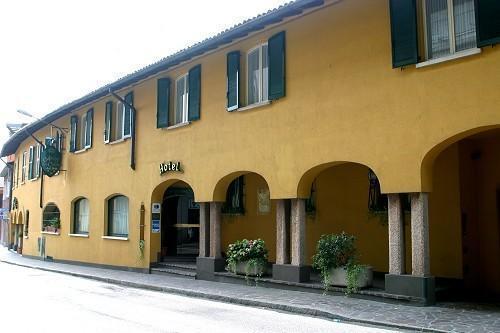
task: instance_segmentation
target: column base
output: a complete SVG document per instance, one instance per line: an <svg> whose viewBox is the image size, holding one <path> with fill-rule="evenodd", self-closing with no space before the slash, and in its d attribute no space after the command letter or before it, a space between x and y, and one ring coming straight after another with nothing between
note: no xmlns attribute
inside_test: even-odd
<svg viewBox="0 0 500 333"><path fill-rule="evenodd" d="M196 265L197 279L206 280L211 280L211 281L215 280L214 275L215 272L220 272L225 270L225 261L223 258L207 257L197 257L196 261Z"/></svg>
<svg viewBox="0 0 500 333"><path fill-rule="evenodd" d="M425 305L431 305L435 304L435 281L434 277L421 277L410 275L405 275L385 274L385 291L388 293L415 297L421 299Z"/></svg>
<svg viewBox="0 0 500 333"><path fill-rule="evenodd" d="M272 275L273 279L284 281L300 283L301 282L306 282L310 280L310 266L299 266L288 264L273 264Z"/></svg>

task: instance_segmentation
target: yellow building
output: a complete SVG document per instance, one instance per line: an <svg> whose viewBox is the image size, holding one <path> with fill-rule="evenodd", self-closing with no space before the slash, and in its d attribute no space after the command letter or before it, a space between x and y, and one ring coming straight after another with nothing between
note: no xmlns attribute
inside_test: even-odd
<svg viewBox="0 0 500 333"><path fill-rule="evenodd" d="M1 155L15 154L13 197L17 204L11 212L12 229L23 233L22 250L23 255L145 271L166 257L198 257L198 278L216 279L228 244L239 239L263 238L269 250L275 279L302 282L309 278L309 265L320 235L345 231L356 236L361 262L372 266L375 272L385 273L385 292L433 302L435 277L461 282L465 289L489 296L500 294L500 48L492 46L500 42L500 6L497 0L445 0L437 1L403 0L298 0L235 27L125 77L64 106L20 130L4 145ZM39 169L41 157L56 157L58 150L63 158L60 170L50 178ZM44 145L52 154L41 152Z"/></svg>

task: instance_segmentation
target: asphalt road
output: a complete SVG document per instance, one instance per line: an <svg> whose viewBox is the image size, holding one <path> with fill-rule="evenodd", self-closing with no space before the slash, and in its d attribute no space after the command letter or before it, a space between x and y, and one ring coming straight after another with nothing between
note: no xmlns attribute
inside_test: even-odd
<svg viewBox="0 0 500 333"><path fill-rule="evenodd" d="M254 308L125 287L54 273L0 263L0 332L172 332L257 332L261 333L280 332L292 333L297 332L376 332L391 332L377 328L356 325Z"/></svg>

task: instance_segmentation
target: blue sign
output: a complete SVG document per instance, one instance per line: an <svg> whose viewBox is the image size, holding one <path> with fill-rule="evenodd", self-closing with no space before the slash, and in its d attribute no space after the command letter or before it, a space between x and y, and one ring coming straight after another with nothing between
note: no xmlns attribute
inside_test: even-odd
<svg viewBox="0 0 500 333"><path fill-rule="evenodd" d="M159 220L152 220L152 233L160 233L160 231L161 221Z"/></svg>

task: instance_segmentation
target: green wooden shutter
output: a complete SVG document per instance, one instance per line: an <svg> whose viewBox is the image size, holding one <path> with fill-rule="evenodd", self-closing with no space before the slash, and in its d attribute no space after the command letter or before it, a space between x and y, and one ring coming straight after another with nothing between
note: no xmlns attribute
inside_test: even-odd
<svg viewBox="0 0 500 333"><path fill-rule="evenodd" d="M476 30L478 47L482 47L495 44L500 43L500 0L475 0L476 16Z"/></svg>
<svg viewBox="0 0 500 333"><path fill-rule="evenodd" d="M239 108L239 76L240 68L240 51L234 51L227 54L227 110L232 111Z"/></svg>
<svg viewBox="0 0 500 333"><path fill-rule="evenodd" d="M283 31L271 37L268 41L268 82L269 100L275 100L285 96L285 74L286 70L285 51L285 32Z"/></svg>
<svg viewBox="0 0 500 333"><path fill-rule="evenodd" d="M104 136L104 140L105 144L110 142L111 134L112 117L113 107L113 103L112 101L108 101L107 103L106 101L105 114L105 123Z"/></svg>
<svg viewBox="0 0 500 333"><path fill-rule="evenodd" d="M169 115L170 95L170 88L171 82L169 78L162 78L157 80L157 128L163 128L168 127L169 119L168 120Z"/></svg>
<svg viewBox="0 0 500 333"><path fill-rule="evenodd" d="M34 177L34 148L35 147L31 146L29 148L29 153L28 172L28 179L33 179Z"/></svg>
<svg viewBox="0 0 500 333"><path fill-rule="evenodd" d="M72 116L71 117L71 125L70 130L71 128L70 145L70 152L74 152L77 150L76 145L77 145L78 131L78 116L74 115Z"/></svg>
<svg viewBox="0 0 500 333"><path fill-rule="evenodd" d="M86 129L85 136L85 148L90 148L92 145L93 122L93 109L91 109L87 111L86 120L86 124L85 131Z"/></svg>
<svg viewBox="0 0 500 333"><path fill-rule="evenodd" d="M191 121L199 120L200 118L201 89L201 65L198 65L190 69L188 77L189 84L188 107L188 120Z"/></svg>
<svg viewBox="0 0 500 333"><path fill-rule="evenodd" d="M124 109L125 109L123 117L124 117L124 121L123 136L130 136L131 134L131 125L132 127L131 120L131 110L129 106L125 105ZM133 92L129 92L124 98L125 102L133 106Z"/></svg>
<svg viewBox="0 0 500 333"><path fill-rule="evenodd" d="M392 56L393 68L395 68L418 63L418 38L416 0L390 0L391 39L392 45Z"/></svg>

